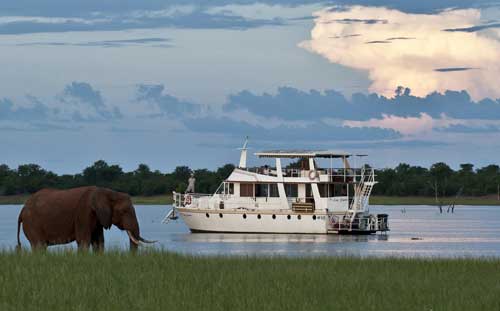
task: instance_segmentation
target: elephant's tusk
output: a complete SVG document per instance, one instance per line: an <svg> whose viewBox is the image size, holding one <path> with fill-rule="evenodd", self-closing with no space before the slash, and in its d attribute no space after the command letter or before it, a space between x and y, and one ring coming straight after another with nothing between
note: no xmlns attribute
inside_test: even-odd
<svg viewBox="0 0 500 311"><path fill-rule="evenodd" d="M140 243L133 235L129 230L126 230L129 237L131 241L137 245L140 245Z"/></svg>
<svg viewBox="0 0 500 311"><path fill-rule="evenodd" d="M139 237L139 241L146 243L150 243L150 244L158 242L157 240L152 240L154 241L147 240L143 238L140 236Z"/></svg>

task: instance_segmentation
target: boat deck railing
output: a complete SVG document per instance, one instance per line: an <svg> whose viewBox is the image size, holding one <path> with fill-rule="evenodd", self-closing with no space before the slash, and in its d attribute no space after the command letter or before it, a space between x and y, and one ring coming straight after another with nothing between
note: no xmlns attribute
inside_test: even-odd
<svg viewBox="0 0 500 311"><path fill-rule="evenodd" d="M341 217L334 215L330 215L329 218L328 231L342 232L351 231L379 231L384 232L389 231L388 218L386 214L381 214L377 215L371 215L368 217L356 217L352 218L348 216Z"/></svg>
<svg viewBox="0 0 500 311"><path fill-rule="evenodd" d="M374 173L374 169L370 168L331 168L323 169L325 168L320 168L316 170L309 170L293 168L286 168L281 170L284 177L306 177L317 176L323 179L322 177L325 176L329 182L357 182L363 179L368 171L373 171L374 178L376 176ZM267 167L255 167L253 168L248 168L247 171L259 174L271 176L278 176L277 172L275 168Z"/></svg>

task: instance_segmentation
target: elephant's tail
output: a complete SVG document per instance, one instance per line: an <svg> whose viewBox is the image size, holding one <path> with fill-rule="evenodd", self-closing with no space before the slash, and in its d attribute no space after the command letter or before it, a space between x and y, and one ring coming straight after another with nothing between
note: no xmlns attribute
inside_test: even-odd
<svg viewBox="0 0 500 311"><path fill-rule="evenodd" d="M18 218L17 235L17 243L16 250L21 250L20 234L20 230L22 221L22 210Z"/></svg>

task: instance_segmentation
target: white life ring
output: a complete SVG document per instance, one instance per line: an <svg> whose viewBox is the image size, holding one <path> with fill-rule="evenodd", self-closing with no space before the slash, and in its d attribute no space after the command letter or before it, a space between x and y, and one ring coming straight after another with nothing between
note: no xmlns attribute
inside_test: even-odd
<svg viewBox="0 0 500 311"><path fill-rule="evenodd" d="M333 226L337 224L338 222L338 217L336 216L331 216L330 219L330 225Z"/></svg>
<svg viewBox="0 0 500 311"><path fill-rule="evenodd" d="M185 195L185 205L190 205L192 203L192 199L191 195Z"/></svg>
<svg viewBox="0 0 500 311"><path fill-rule="evenodd" d="M315 180L317 177L317 171L313 170L312 169L309 173L309 179L311 180Z"/></svg>

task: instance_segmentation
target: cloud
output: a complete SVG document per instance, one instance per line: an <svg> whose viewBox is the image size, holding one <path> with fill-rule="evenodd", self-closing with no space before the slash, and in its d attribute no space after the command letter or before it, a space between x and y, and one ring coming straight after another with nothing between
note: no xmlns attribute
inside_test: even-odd
<svg viewBox="0 0 500 311"><path fill-rule="evenodd" d="M382 118L375 118L364 121L345 120L342 124L345 126L365 128L366 127L374 127L394 130L408 138L417 136L430 138L436 133L486 134L500 132L500 119L495 120L473 119L455 119L443 114L439 117L434 118L425 113L421 113L419 117L403 117L391 115L383 115Z"/></svg>
<svg viewBox="0 0 500 311"><path fill-rule="evenodd" d="M0 99L0 120L19 121L47 120L53 112L48 107L37 100L33 97L29 97L31 103L32 104L26 107L20 106L16 107L11 100L6 98Z"/></svg>
<svg viewBox="0 0 500 311"><path fill-rule="evenodd" d="M54 123L36 122L32 122L26 123L28 122L18 123L20 122L13 123L11 122L6 125L3 122L0 126L0 130L3 132L38 132L59 131L68 132L68 131L72 132L81 130L84 127L78 126L67 126Z"/></svg>
<svg viewBox="0 0 500 311"><path fill-rule="evenodd" d="M462 67L452 67L450 68L440 68L434 69L434 71L441 72L452 72L461 71L474 70L478 68Z"/></svg>
<svg viewBox="0 0 500 311"><path fill-rule="evenodd" d="M493 24L479 25L470 27L460 28L453 28L445 29L442 31L453 32L475 32L480 31L491 28L500 28L500 23L495 23Z"/></svg>
<svg viewBox="0 0 500 311"><path fill-rule="evenodd" d="M74 43L72 42L33 42L17 44L19 46L89 46L112 47L137 46L167 47L173 47L168 43L172 40L164 38L138 38L136 39L114 40L97 41L81 42Z"/></svg>
<svg viewBox="0 0 500 311"><path fill-rule="evenodd" d="M224 106L224 110L229 112L241 109L247 110L257 115L271 117L275 117L294 120L304 120L317 119L323 116L331 116L338 109L343 110L349 110L348 106L349 102L345 98L340 92L329 90L322 93L316 90L306 92L290 87L279 87L276 95L265 93L261 95L256 95L248 91L244 91L228 97L228 103ZM342 112L347 113L347 111Z"/></svg>
<svg viewBox="0 0 500 311"><path fill-rule="evenodd" d="M241 30L271 25L276 26L284 25L285 21L278 18L268 19L248 18L231 14L219 13L207 13L205 9L199 8L188 10L174 9L163 10L146 10L122 12L118 14L114 13L109 14L99 13L76 18L62 17L24 16L14 16L0 17L0 34L15 34L38 33L57 32L80 31L113 31L131 29L145 29L170 27L179 28L202 29L236 29Z"/></svg>
<svg viewBox="0 0 500 311"><path fill-rule="evenodd" d="M331 62L355 69L367 71L372 83L368 90L387 96L394 96L393 90L399 85L407 86L412 89L412 93L421 97L436 91L441 92L448 90L467 90L475 100L487 97L500 98L500 91L497 82L500 71L500 38L495 33L467 32L460 31L452 32L443 30L466 26L472 27L481 23L481 12L477 9L447 10L431 14L413 14L381 7L373 7L351 6L338 10L324 9L316 12L315 25L311 32L311 40L302 42L299 46L324 57ZM452 75L443 75L434 68L481 68L481 70L464 70ZM374 16L386 18L387 23L358 23L334 22L346 20L371 20ZM331 40L336 37L359 32L363 36L350 38L346 40ZM410 40L387 40L386 38L404 38L417 38ZM392 44L372 44L389 42Z"/></svg>
<svg viewBox="0 0 500 311"><path fill-rule="evenodd" d="M94 121L99 119L106 120L119 119L123 117L121 111L116 107L107 107L105 104L100 92L96 90L89 84L85 82L73 82L64 88L63 94L59 98L61 102L72 108L77 106L77 110L73 111L72 116L73 120L81 122L86 121Z"/></svg>
<svg viewBox="0 0 500 311"><path fill-rule="evenodd" d="M304 91L289 87L280 87L275 94L264 93L260 95L245 91L229 96L226 104L223 108L225 112L230 113L241 110L250 112L263 117L272 117L287 120L319 120L323 118L358 120L367 120L373 118L381 118L385 115L391 115L401 117L414 117L419 118L423 112L433 118L439 118L444 114L451 118L464 119L485 119L489 120L500 119L500 101L488 99L476 102L472 100L466 91L447 91L443 93L432 93L424 97L411 96L412 90L407 89L408 95L403 94L390 98L374 94L368 94L355 93L350 100L337 91L331 90L320 91L316 90Z"/></svg>
<svg viewBox="0 0 500 311"><path fill-rule="evenodd" d="M384 19L368 19L348 18L344 18L342 19L337 19L325 21L322 21L322 23L327 24L332 23L351 24L359 23L364 24L386 24L388 21Z"/></svg>
<svg viewBox="0 0 500 311"><path fill-rule="evenodd" d="M478 127L470 126L459 124L455 124L447 127L435 129L440 132L459 133L470 133L474 134L489 133L495 133L500 132L500 128L499 126L491 125L487 125Z"/></svg>
<svg viewBox="0 0 500 311"><path fill-rule="evenodd" d="M364 43L366 44L383 44L392 43L391 41L383 40L376 40L372 41L368 41Z"/></svg>
<svg viewBox="0 0 500 311"><path fill-rule="evenodd" d="M414 37L391 37L384 40L390 41L399 40L413 40L417 38Z"/></svg>
<svg viewBox="0 0 500 311"><path fill-rule="evenodd" d="M281 125L267 128L260 125L253 125L242 121L238 121L225 117L206 117L196 119L186 120L185 124L188 129L196 132L203 133L223 134L228 136L241 137L250 136L257 140L276 140L292 142L299 140L312 142L325 141L364 140L373 140L392 139L401 138L400 134L393 130L377 128L362 128L343 126L332 126L322 122L308 124L304 126Z"/></svg>
<svg viewBox="0 0 500 311"><path fill-rule="evenodd" d="M344 125L352 127L374 127L394 130L405 135L415 135L432 132L436 128L448 127L451 125L458 125L460 121L450 119L445 116L435 119L425 113L421 113L420 117L402 117L391 115L385 115L380 119L372 119L365 121L354 121L348 120L343 123Z"/></svg>
<svg viewBox="0 0 500 311"><path fill-rule="evenodd" d="M137 86L136 102L148 104L151 107L156 109L149 113L149 116L162 116L166 115L168 116L197 115L201 110L201 106L190 102L181 100L164 92L165 87L162 85L155 85L141 84Z"/></svg>

